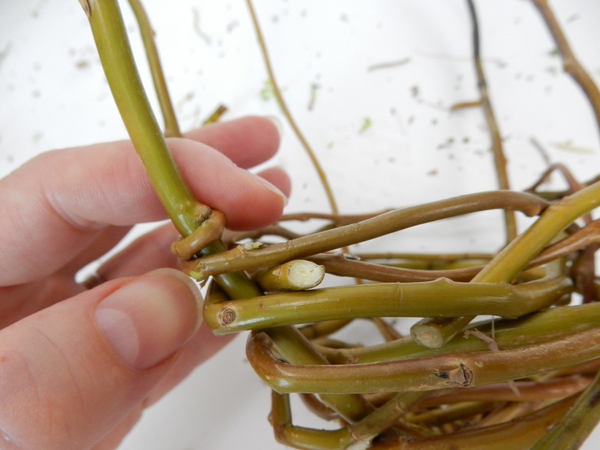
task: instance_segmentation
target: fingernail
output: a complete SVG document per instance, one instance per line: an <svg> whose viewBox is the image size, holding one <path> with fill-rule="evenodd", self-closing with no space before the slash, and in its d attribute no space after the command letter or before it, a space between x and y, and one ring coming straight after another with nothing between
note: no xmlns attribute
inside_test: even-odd
<svg viewBox="0 0 600 450"><path fill-rule="evenodd" d="M265 116L265 118L271 121L275 126L278 132L280 139L283 135L283 124L281 120L276 116L268 115L269 116Z"/></svg>
<svg viewBox="0 0 600 450"><path fill-rule="evenodd" d="M275 186L274 185L263 178L253 173L249 172L246 173L248 173L259 183L263 186L275 193L279 195L282 199L284 208L288 203L288 199L286 195L282 192Z"/></svg>
<svg viewBox="0 0 600 450"><path fill-rule="evenodd" d="M171 355L184 345L197 331L202 320L201 310L202 298L196 284L188 277L174 269L159 269L142 276L127 284L102 300L95 308L95 320L116 352L131 367L142 370L152 367Z"/></svg>

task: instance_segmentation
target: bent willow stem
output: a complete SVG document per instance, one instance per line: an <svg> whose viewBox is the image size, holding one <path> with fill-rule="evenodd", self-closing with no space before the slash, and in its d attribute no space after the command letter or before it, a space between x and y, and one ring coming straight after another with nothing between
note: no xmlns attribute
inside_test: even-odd
<svg viewBox="0 0 600 450"><path fill-rule="evenodd" d="M547 202L533 195L508 191L496 191L467 195L388 212L360 222L298 238L287 242L250 250L240 247L220 254L201 258L196 261L193 270L203 277L232 271L250 270L282 263L292 259L297 259L347 246L397 231L425 223L475 212L493 209L508 209L521 211L529 216L537 215L548 206Z"/></svg>
<svg viewBox="0 0 600 450"><path fill-rule="evenodd" d="M447 388L462 388L480 386L543 374L558 369L600 358L600 329L593 329L549 342L507 350L432 356L405 360L359 364L331 365L293 365L281 361L271 352L272 340L264 333L254 332L249 339L247 354L249 362L266 384L279 393L303 392L308 393L327 392L337 394L413 391L433 390Z"/></svg>
<svg viewBox="0 0 600 450"><path fill-rule="evenodd" d="M580 217L600 205L600 183L596 183L577 192L570 196L565 197L551 204L534 224L522 234L515 239L496 256L487 266L472 279L472 283L486 283L509 282L522 271L533 258L560 232ZM419 323L413 335L417 339L424 335L422 343L436 345L445 343L463 329L473 320L474 316L464 316L455 318L448 322L440 322L433 320L426 320Z"/></svg>

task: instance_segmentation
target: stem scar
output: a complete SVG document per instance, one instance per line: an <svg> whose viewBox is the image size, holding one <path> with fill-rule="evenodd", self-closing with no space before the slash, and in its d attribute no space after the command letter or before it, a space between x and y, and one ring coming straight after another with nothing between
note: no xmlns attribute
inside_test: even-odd
<svg viewBox="0 0 600 450"><path fill-rule="evenodd" d="M217 317L223 326L225 326L229 325L234 322L236 318L236 314L234 310L230 308L226 307L225 307L220 310L219 311Z"/></svg>

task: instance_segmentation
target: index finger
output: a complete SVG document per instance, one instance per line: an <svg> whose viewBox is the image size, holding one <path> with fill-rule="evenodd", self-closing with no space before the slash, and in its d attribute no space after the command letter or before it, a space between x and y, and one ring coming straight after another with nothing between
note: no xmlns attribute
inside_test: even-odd
<svg viewBox="0 0 600 450"><path fill-rule="evenodd" d="M49 274L62 267L90 244L102 229L112 225L123 226L164 219L166 214L150 184L140 161L130 143L124 141L49 152L39 156L0 181L0 234L4 243L0 248L0 285L4 286L24 283ZM285 199L275 187L235 165L230 159L208 146L186 139L168 140L173 156L191 190L200 201L225 213L228 227L240 229L258 228L274 222L281 214ZM236 150L240 155L255 152L260 155L257 159L272 156L272 150L268 148L261 155L252 136L239 135ZM254 133L278 142L278 136L273 134L268 138L268 133L276 130L270 121L263 119L255 124ZM223 129L215 126L209 131L215 140ZM233 140L223 146L231 150Z"/></svg>

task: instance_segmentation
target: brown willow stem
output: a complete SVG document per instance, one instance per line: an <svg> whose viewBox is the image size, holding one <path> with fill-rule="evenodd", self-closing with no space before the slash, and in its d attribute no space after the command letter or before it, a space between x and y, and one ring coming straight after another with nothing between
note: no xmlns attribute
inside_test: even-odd
<svg viewBox="0 0 600 450"><path fill-rule="evenodd" d="M462 390L444 390L435 392L419 402L419 408L426 408L448 404L470 401L501 402L526 402L565 398L580 392L589 386L592 380L590 377L584 377L578 375L538 382L526 381L514 382L518 389L519 395L505 383L478 387Z"/></svg>
<svg viewBox="0 0 600 450"><path fill-rule="evenodd" d="M338 254L321 254L308 257L306 259L324 267L326 272L333 275L358 278L380 282L410 282L434 280L440 278L446 278L456 281L469 281L484 266L476 266L472 268L456 270L429 270L409 269L347 259L345 255L337 253Z"/></svg>
<svg viewBox="0 0 600 450"><path fill-rule="evenodd" d="M572 280L567 277L557 277L515 285L504 283L458 283L444 278L428 282L371 284L335 287L298 292L265 295L241 302L233 301L218 303L210 301L205 304L205 321L215 334L220 334L285 325L309 323L337 319L385 317L454 317L464 315L492 314L507 318L516 318L554 304L572 291Z"/></svg>
<svg viewBox="0 0 600 450"><path fill-rule="evenodd" d="M395 252L379 253L353 252L353 256L357 257L361 260L415 260L426 261L432 265L430 268L434 269L433 264L440 263L449 263L464 260L491 260L493 255L489 253L448 253L434 254L412 253L399 253Z"/></svg>
<svg viewBox="0 0 600 450"><path fill-rule="evenodd" d="M154 40L155 34L147 15L140 0L128 0L131 7L137 20L146 54L150 68L151 74L165 125L164 135L167 137L181 137L181 133L170 97L161 64L157 48Z"/></svg>
<svg viewBox="0 0 600 450"><path fill-rule="evenodd" d="M336 226L345 225L350 223L354 223L374 217L392 211L389 209L378 212L361 214L349 215L332 214L308 212L285 214L280 217L279 222L286 221L307 221L313 219L319 219L332 221Z"/></svg>
<svg viewBox="0 0 600 450"><path fill-rule="evenodd" d="M593 80L580 63L575 56L552 10L549 6L547 0L533 0L534 4L538 9L546 23L553 38L557 46L559 52L563 60L563 68L575 81L581 87L588 99L594 112L599 132L600 130L600 91Z"/></svg>
<svg viewBox="0 0 600 450"><path fill-rule="evenodd" d="M251 0L245 0L249 9L254 27L268 74L269 78L274 94L281 109L297 137L307 153L319 176L321 182L325 191L333 214L338 214L338 208L332 191L325 174L318 161L315 154L293 119L289 110L284 100L275 78L261 30Z"/></svg>
<svg viewBox="0 0 600 450"><path fill-rule="evenodd" d="M360 222L298 238L284 243L272 245L250 251L246 251L239 247L219 255L209 256L196 260L194 270L204 277L231 271L250 270L281 263L293 259L298 259L357 243L424 223L484 210L503 208L520 211L530 216L535 215L548 206L547 202L533 195L509 191L493 191L482 193L471 194L393 211Z"/></svg>
<svg viewBox="0 0 600 450"><path fill-rule="evenodd" d="M507 162L503 150L502 141L495 116L488 93L488 88L481 60L480 51L480 37L478 20L473 0L467 0L468 7L472 23L473 59L475 66L480 94L481 102L491 139L497 177L500 189L508 190L510 188L506 166ZM516 219L513 211L504 210L504 216L505 222L507 243L513 240L517 235Z"/></svg>
<svg viewBox="0 0 600 450"><path fill-rule="evenodd" d="M600 372L598 372L595 378L588 388L581 394L576 402L569 410L531 450L574 450L579 449L586 439L589 436L600 421Z"/></svg>
<svg viewBox="0 0 600 450"><path fill-rule="evenodd" d="M336 332L343 328L347 325L352 322L352 319L344 319L340 320L328 321L316 323L299 328L299 330L307 339L311 340L316 339L321 337L325 337Z"/></svg>
<svg viewBox="0 0 600 450"><path fill-rule="evenodd" d="M312 393L327 392L333 394L418 391L426 391L447 388L460 388L487 385L541 374L595 359L600 356L600 329L595 328L587 331L549 342L507 350L432 356L405 360L358 364L332 365L292 365L281 361L271 352L272 340L264 333L253 333L247 345L247 357L255 372L274 390L281 393L299 392Z"/></svg>
<svg viewBox="0 0 600 450"><path fill-rule="evenodd" d="M341 417L333 410L324 404L316 395L312 394L299 394L302 401L308 410L323 420L330 421Z"/></svg>
<svg viewBox="0 0 600 450"><path fill-rule="evenodd" d="M455 448L462 450L504 450L508 449L517 450L529 450L565 412L574 402L575 398L571 397L551 405L545 408L507 423L503 423L482 428L473 428L445 435L407 441L373 443L371 450L449 450Z"/></svg>
<svg viewBox="0 0 600 450"><path fill-rule="evenodd" d="M373 442L369 448L376 450L447 450L458 447L462 450L505 450L509 448L515 450L529 450L568 409L574 403L575 398L571 397L508 423L503 423L483 428L466 430L450 434L419 439L400 439L377 442ZM272 396L272 410L269 417L274 429L277 442L300 449L321 450L338 450L345 449L348 441L349 430L345 428L337 430L316 430L292 425L292 420L288 395L281 395L274 392Z"/></svg>
<svg viewBox="0 0 600 450"><path fill-rule="evenodd" d="M175 163L151 108L136 67L121 14L116 0L81 0L89 20L96 45L106 78L130 138L144 166L150 181L169 217L180 234L185 238L193 233L204 220L210 216L211 209L197 201L184 181ZM260 295L260 290L242 273L217 277L219 282L233 298L245 298ZM226 250L222 243L215 241L204 248L203 253L216 253Z"/></svg>
<svg viewBox="0 0 600 450"><path fill-rule="evenodd" d="M208 118L204 120L202 124L205 125L213 123L218 122L222 115L227 111L227 107L223 105L219 105L217 108Z"/></svg>
<svg viewBox="0 0 600 450"><path fill-rule="evenodd" d="M433 269L410 269L366 262L349 259L343 254L336 253L334 254L321 254L308 257L307 259L325 267L326 272L334 275L360 278L378 282L411 282L432 280L443 277L456 281L469 281L486 266L478 265L456 269L439 270ZM600 221L596 220L559 241L548 246L528 263L525 269L531 269L564 257L594 243L600 243ZM362 260L362 255L358 254Z"/></svg>

